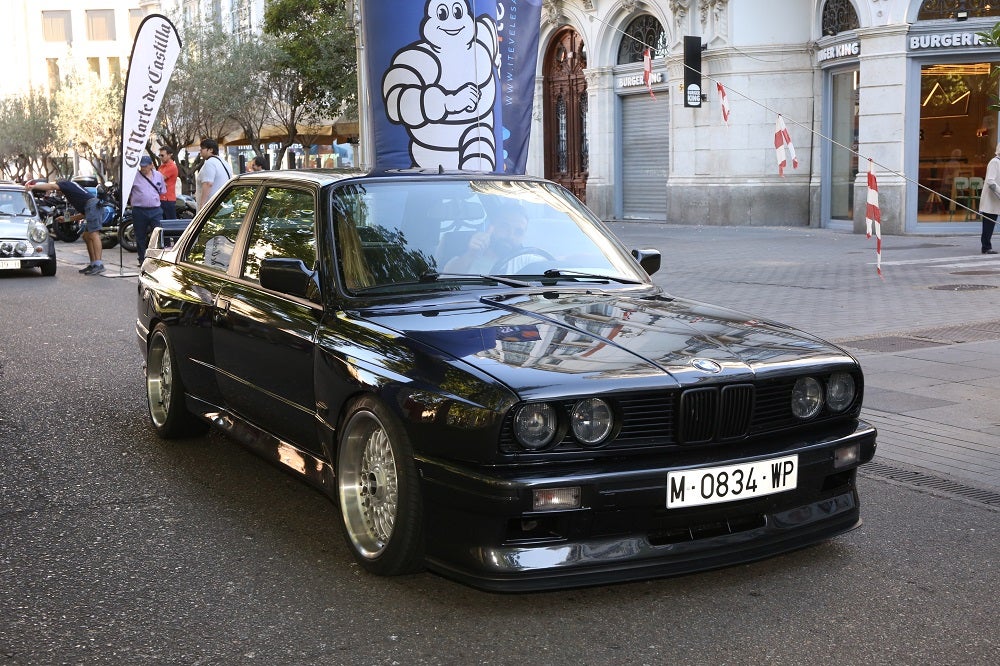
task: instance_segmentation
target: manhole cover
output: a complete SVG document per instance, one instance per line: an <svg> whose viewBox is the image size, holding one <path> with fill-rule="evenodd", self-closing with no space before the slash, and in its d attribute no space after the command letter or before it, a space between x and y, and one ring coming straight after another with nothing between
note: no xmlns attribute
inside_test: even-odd
<svg viewBox="0 0 1000 666"><path fill-rule="evenodd" d="M928 287L931 289L936 290L959 291L972 291L993 289L998 288L994 285L961 284L952 284L950 285L940 285Z"/></svg>
<svg viewBox="0 0 1000 666"><path fill-rule="evenodd" d="M966 271L955 271L950 274L957 275L980 276L995 275L1000 274L1000 270L970 270Z"/></svg>

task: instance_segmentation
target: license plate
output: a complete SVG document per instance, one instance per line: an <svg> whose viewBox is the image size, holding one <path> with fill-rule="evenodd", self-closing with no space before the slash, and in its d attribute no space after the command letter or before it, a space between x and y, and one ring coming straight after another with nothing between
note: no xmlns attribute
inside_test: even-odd
<svg viewBox="0 0 1000 666"><path fill-rule="evenodd" d="M777 493L795 489L797 484L798 455L758 461L751 463L669 472L667 476L667 508L680 508L728 502Z"/></svg>
<svg viewBox="0 0 1000 666"><path fill-rule="evenodd" d="M9 269L21 269L21 264L20 260L14 259L0 259L0 270Z"/></svg>

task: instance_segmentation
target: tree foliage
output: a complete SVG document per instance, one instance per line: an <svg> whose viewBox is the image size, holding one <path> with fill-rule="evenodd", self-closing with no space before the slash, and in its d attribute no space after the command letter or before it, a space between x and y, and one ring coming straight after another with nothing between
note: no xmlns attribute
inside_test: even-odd
<svg viewBox="0 0 1000 666"><path fill-rule="evenodd" d="M116 79L110 82L101 82L96 75L76 71L67 76L55 95L57 140L59 146L65 149L73 149L85 160L91 164L95 172L105 179L115 181L120 170L122 107L124 82Z"/></svg>
<svg viewBox="0 0 1000 666"><path fill-rule="evenodd" d="M54 108L45 94L36 90L26 94L0 99L0 173L9 178L22 181L36 175L41 175L48 178L54 171L61 174L60 169L66 166L60 162L52 159L56 146L56 132Z"/></svg>

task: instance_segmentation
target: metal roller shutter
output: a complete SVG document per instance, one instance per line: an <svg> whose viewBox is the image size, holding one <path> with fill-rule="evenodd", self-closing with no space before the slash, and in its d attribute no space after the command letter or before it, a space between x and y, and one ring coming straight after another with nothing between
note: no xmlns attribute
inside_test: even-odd
<svg viewBox="0 0 1000 666"><path fill-rule="evenodd" d="M666 186L669 164L669 105L666 91L662 91L654 99L648 94L630 95L621 99L622 119L622 216L627 219L666 220Z"/></svg>

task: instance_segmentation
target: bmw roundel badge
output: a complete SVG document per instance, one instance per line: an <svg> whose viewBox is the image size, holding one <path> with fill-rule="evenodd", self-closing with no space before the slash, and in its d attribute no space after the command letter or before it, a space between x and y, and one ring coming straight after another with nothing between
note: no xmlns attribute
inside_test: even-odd
<svg viewBox="0 0 1000 666"><path fill-rule="evenodd" d="M691 363L696 368L704 372L713 374L721 372L722 368L720 364L713 360L702 358L694 358Z"/></svg>

